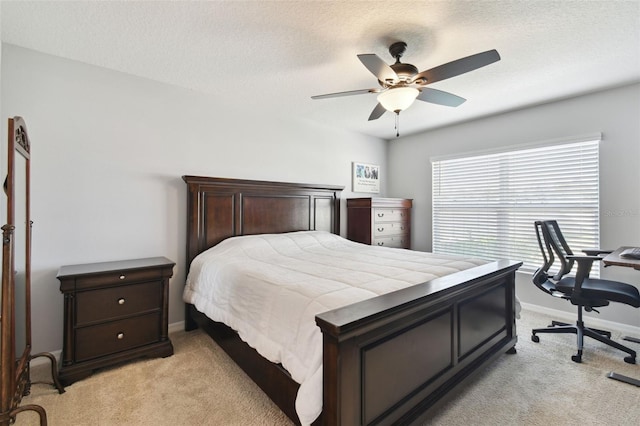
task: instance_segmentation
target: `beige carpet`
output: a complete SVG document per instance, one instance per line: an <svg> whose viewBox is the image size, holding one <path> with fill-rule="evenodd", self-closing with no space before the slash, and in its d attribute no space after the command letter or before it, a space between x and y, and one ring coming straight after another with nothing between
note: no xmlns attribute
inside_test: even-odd
<svg viewBox="0 0 640 426"><path fill-rule="evenodd" d="M68 387L66 393L60 395L45 385L34 385L31 395L24 398L23 404L39 404L46 409L49 422L51 426L86 425L291 425L289 421L277 408L205 334L198 332L189 333L179 332L171 335L176 354L166 359L143 360L101 371ZM592 340L587 340L582 364L573 363L569 357L574 353L575 335L541 335L541 342L537 344L530 341L530 328L547 325L551 318L524 310L517 325L520 337L517 355L504 355L456 392L454 397L434 413L428 425L453 425L634 425L640 423L640 388L609 379L605 376L611 370L640 379L640 366L625 364L622 353ZM33 412L18 414L16 425L37 425L37 417ZM32 371L34 380L46 379L46 370L39 366Z"/></svg>

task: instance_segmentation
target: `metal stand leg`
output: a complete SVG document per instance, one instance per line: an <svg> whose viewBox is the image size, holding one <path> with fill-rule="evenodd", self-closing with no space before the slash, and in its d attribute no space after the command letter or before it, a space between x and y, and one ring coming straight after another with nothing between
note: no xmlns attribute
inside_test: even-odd
<svg viewBox="0 0 640 426"><path fill-rule="evenodd" d="M57 359L50 353L39 353L31 356L31 360L40 357L46 357L50 360L51 366L51 373L53 382L43 382L42 383L49 384L53 386L58 390L59 394L66 392L63 386L60 382L58 376ZM33 382L36 383L41 383L41 382Z"/></svg>
<svg viewBox="0 0 640 426"><path fill-rule="evenodd" d="M614 372L610 372L607 376L609 378L623 382L640 387L640 380L626 376Z"/></svg>
<svg viewBox="0 0 640 426"><path fill-rule="evenodd" d="M639 387L640 387L640 380L630 377L613 372L610 372L606 377ZM640 343L640 339L634 337L626 336L621 339L635 343Z"/></svg>
<svg viewBox="0 0 640 426"><path fill-rule="evenodd" d="M9 425L14 423L16 417L20 412L27 411L35 411L39 416L40 426L47 426L47 418L45 410L41 406L35 405L24 405L16 408L7 413L0 414L0 423Z"/></svg>

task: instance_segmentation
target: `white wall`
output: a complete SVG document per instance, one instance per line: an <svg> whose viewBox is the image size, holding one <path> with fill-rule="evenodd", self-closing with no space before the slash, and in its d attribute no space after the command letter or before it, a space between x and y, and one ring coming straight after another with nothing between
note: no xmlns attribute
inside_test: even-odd
<svg viewBox="0 0 640 426"><path fill-rule="evenodd" d="M216 97L4 44L2 51L2 89L3 134L6 134L6 116L20 115L25 118L32 143L33 291L33 340L35 352L59 350L62 345L63 300L56 277L58 268L63 265L157 256L165 256L177 262L170 288L170 324L183 320L181 294L185 279L186 224L186 184L180 179L183 174L266 180L344 185L343 199L350 196L351 161L363 161L386 166L386 141L279 117L254 114L249 103L240 111L217 102ZM342 214L343 235L346 228L346 216ZM385 185L383 180L380 195L384 195Z"/></svg>
<svg viewBox="0 0 640 426"><path fill-rule="evenodd" d="M401 138L390 143L388 165L392 173L388 183L388 191L392 196L414 198L412 233L414 249L430 251L431 247L431 171L430 158L460 153L475 152L502 147L600 132L604 135L600 150L601 244L603 248L616 248L622 245L640 245L640 83L537 106ZM517 293L521 301L575 312L575 308L565 301L555 300L538 289L531 283L530 275L518 274ZM601 310L600 318L640 327L640 310L620 304L614 304ZM603 278L617 279L640 285L640 273L629 268L611 267L603 271Z"/></svg>

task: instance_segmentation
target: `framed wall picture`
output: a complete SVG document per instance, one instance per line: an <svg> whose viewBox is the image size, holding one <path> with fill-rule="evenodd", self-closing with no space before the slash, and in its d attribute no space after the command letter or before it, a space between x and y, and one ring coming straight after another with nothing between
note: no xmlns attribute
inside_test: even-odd
<svg viewBox="0 0 640 426"><path fill-rule="evenodd" d="M379 193L380 187L380 167L376 165L357 162L352 162L352 192Z"/></svg>

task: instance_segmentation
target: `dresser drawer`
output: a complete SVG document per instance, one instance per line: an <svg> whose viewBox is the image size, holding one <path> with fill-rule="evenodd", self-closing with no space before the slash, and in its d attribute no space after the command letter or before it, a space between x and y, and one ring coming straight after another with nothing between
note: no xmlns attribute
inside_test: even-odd
<svg viewBox="0 0 640 426"><path fill-rule="evenodd" d="M394 209L376 208L373 215L375 223L384 222L393 222L405 220L408 216L408 209Z"/></svg>
<svg viewBox="0 0 640 426"><path fill-rule="evenodd" d="M409 228L408 224L401 222L392 222L390 223L378 223L374 224L373 229L374 238L384 236L395 235L407 233Z"/></svg>
<svg viewBox="0 0 640 426"><path fill-rule="evenodd" d="M84 327L76 329L76 347L75 360L78 362L122 351L156 342L160 340L160 328L159 313L145 315L88 327Z"/></svg>
<svg viewBox="0 0 640 426"><path fill-rule="evenodd" d="M372 245L377 246L381 246L395 248L410 248L410 236L407 234L404 235L399 235L388 237L379 237L374 239Z"/></svg>
<svg viewBox="0 0 640 426"><path fill-rule="evenodd" d="M95 322L120 318L131 314L142 313L153 310L160 310L162 306L162 281L157 281L85 291L76 292L76 325L80 326Z"/></svg>

